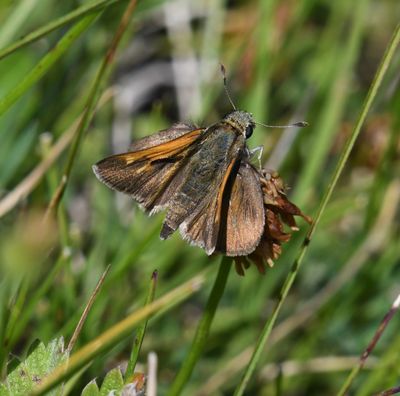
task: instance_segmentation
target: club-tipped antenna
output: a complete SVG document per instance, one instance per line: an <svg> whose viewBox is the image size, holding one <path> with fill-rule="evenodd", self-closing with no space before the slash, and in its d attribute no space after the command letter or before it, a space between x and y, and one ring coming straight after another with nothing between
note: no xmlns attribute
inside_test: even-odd
<svg viewBox="0 0 400 396"><path fill-rule="evenodd" d="M286 125L269 125L265 124L255 121L255 124L268 128L288 128L299 127L301 128L309 126L309 124L308 123L304 121L296 122L292 124Z"/></svg>
<svg viewBox="0 0 400 396"><path fill-rule="evenodd" d="M223 83L226 94L230 103L235 111L237 110L237 109L230 95L229 91L227 87L226 72L226 70L223 64L221 63L220 62L220 67L221 73L223 77Z"/></svg>

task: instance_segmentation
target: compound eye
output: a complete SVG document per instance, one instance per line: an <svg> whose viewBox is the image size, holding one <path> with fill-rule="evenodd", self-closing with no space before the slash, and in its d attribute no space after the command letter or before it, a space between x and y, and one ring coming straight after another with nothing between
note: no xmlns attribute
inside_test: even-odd
<svg viewBox="0 0 400 396"><path fill-rule="evenodd" d="M247 140L252 134L254 129L254 125L250 124L248 126L247 124L245 131L245 136Z"/></svg>

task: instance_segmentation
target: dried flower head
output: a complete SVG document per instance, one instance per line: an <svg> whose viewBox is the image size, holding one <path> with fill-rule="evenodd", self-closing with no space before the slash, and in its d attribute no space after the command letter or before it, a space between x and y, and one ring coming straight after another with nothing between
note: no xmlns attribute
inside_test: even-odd
<svg viewBox="0 0 400 396"><path fill-rule="evenodd" d="M297 231L298 229L294 216L301 216L309 223L311 223L311 218L305 215L296 205L289 201L286 195L284 183L276 171L262 169L259 172L260 178L259 178L263 194L265 215L265 223L264 232L258 245L254 252L247 256L235 257L236 270L239 275L244 275L244 269L248 269L251 261L256 265L260 273L265 273L265 263L272 267L275 261L280 255L282 250L281 244L290 240L291 234L284 230L285 223L292 231Z"/></svg>

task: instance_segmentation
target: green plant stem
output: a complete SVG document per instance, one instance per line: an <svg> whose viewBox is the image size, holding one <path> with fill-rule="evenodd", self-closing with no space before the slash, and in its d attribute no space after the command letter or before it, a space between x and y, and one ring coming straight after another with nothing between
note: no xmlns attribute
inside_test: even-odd
<svg viewBox="0 0 400 396"><path fill-rule="evenodd" d="M336 185L338 180L342 173L351 151L359 134L368 112L385 75L400 40L400 23L396 28L392 38L380 64L363 105L361 112L351 135L347 141L324 196L321 203L314 221L309 230L298 255L294 262L281 290L279 301L275 307L270 318L266 323L263 329L249 363L243 376L238 386L235 391L234 396L238 396L243 395L245 389L260 359L263 350L282 307L293 283L299 271L300 267L313 235Z"/></svg>
<svg viewBox="0 0 400 396"><path fill-rule="evenodd" d="M73 374L86 365L95 357L111 349L126 337L129 336L138 323L152 315L162 310L164 312L190 296L201 288L205 280L205 276L203 272L150 304L136 311L106 331L72 355L68 361L58 367L35 388L30 395L43 395L58 385L67 378L71 378Z"/></svg>
<svg viewBox="0 0 400 396"><path fill-rule="evenodd" d="M203 315L198 325L191 348L187 357L167 394L169 396L173 396L180 395L184 387L188 381L191 375L195 365L203 352L214 316L218 305L223 294L231 266L232 266L232 259L228 257L223 257L221 261L217 277L215 281L204 311Z"/></svg>
<svg viewBox="0 0 400 396"><path fill-rule="evenodd" d="M139 354L147 327L148 319L146 319L139 327L136 334L133 345L130 357L125 374L125 383L130 383L135 369ZM154 298L157 281L157 277L158 275L156 270L152 274L148 294L146 299L145 306L146 306L153 302Z"/></svg>
<svg viewBox="0 0 400 396"><path fill-rule="evenodd" d="M74 25L59 41L55 47L47 53L29 73L23 78L21 82L0 100L0 116L2 115L32 86L45 74L73 43L91 24L94 21L98 14L93 14L85 17Z"/></svg>
<svg viewBox="0 0 400 396"><path fill-rule="evenodd" d="M61 17L30 33L6 47L0 50L0 60L4 58L19 49L41 38L55 30L64 26L67 24L85 16L101 10L108 6L123 0L98 0L88 5L84 5Z"/></svg>

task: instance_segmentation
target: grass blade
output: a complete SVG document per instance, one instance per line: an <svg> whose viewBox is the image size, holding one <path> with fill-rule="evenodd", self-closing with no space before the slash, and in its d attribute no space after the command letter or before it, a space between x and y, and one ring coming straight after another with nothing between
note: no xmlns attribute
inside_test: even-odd
<svg viewBox="0 0 400 396"><path fill-rule="evenodd" d="M85 321L95 300L95 299L99 292L104 282L105 278L109 271L110 265L105 269L96 286L87 303L79 321L75 330L69 342L66 350L69 355L71 352L80 334Z"/></svg>

